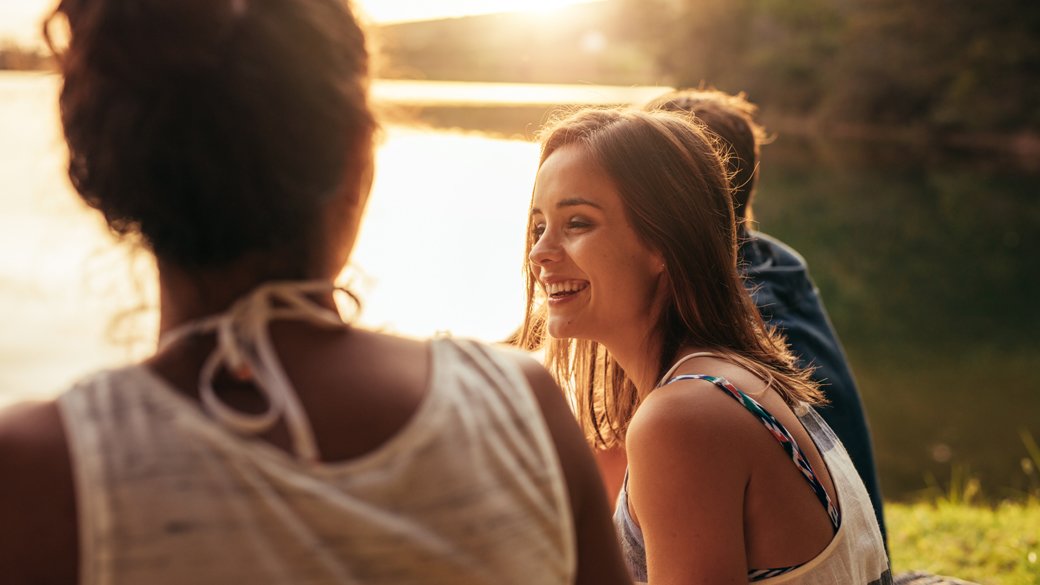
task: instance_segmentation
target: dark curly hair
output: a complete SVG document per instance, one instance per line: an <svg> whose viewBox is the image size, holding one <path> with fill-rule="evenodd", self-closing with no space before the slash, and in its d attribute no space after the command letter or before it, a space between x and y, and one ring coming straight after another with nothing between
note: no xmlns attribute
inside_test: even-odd
<svg viewBox="0 0 1040 585"><path fill-rule="evenodd" d="M334 0L61 0L44 29L63 16L70 32L67 48L57 53L65 81L60 94L61 116L70 156L69 177L86 204L102 212L111 229L119 235L138 234L159 259L184 268L221 268L251 252L279 253L305 263L325 202L338 192L349 173L369 160L376 123L368 104L368 54L362 30L345 2Z"/></svg>

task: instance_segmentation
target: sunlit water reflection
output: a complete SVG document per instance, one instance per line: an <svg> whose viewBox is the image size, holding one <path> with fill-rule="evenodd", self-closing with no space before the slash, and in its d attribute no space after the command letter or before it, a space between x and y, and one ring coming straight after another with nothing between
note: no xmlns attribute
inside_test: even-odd
<svg viewBox="0 0 1040 585"><path fill-rule="evenodd" d="M154 271L147 256L113 241L98 216L78 201L63 173L66 155L59 132L56 104L57 78L37 75L1 74L0 85L0 180L5 187L0 193L0 323L0 405L22 398L51 396L83 373L138 357L153 347L155 320ZM520 267L526 214L538 151L532 143L391 127L387 130L378 151L377 174L366 217L347 277L363 298L362 324L409 335L426 336L440 331L488 340L504 338L520 321L523 301ZM143 304L144 309L128 317L125 313Z"/></svg>

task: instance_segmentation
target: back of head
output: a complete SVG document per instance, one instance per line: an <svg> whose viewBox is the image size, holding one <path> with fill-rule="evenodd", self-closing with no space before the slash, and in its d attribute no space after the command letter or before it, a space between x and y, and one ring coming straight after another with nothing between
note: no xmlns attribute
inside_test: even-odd
<svg viewBox="0 0 1040 585"><path fill-rule="evenodd" d="M733 202L738 222L753 219L751 204L757 182L760 148L765 136L765 130L753 120L758 108L746 99L743 93L732 95L714 90L681 90L661 96L645 106L649 110L661 110L692 114L723 142L726 148L726 162L731 178Z"/></svg>
<svg viewBox="0 0 1040 585"><path fill-rule="evenodd" d="M276 276L295 279L315 252L314 233L325 204L339 192L346 177L369 163L375 123L367 102L368 57L364 36L346 3L336 0L62 0L52 17L65 16L70 32L68 47L59 55L64 77L60 100L62 120L70 154L69 177L87 205L102 211L110 227L120 235L139 235L159 259L185 269L224 267L251 253L291 258Z"/></svg>

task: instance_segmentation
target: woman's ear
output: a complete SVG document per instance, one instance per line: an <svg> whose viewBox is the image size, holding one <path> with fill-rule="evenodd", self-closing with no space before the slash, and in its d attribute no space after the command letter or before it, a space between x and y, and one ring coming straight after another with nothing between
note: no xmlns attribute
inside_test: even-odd
<svg viewBox="0 0 1040 585"><path fill-rule="evenodd" d="M658 275L665 274L667 273L667 266L663 256L660 252L656 250L652 252L651 259L654 269L654 273Z"/></svg>

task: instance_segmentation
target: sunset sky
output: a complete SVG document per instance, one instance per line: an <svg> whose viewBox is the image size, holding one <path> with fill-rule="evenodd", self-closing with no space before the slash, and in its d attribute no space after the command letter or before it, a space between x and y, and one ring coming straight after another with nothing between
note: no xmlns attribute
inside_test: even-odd
<svg viewBox="0 0 1040 585"><path fill-rule="evenodd" d="M549 10L572 4L586 2L590 0L354 0L356 4L371 22L382 23L440 18L476 14L514 11ZM43 15L55 4L57 0L0 0L0 39L12 39L21 44L39 43L39 24Z"/></svg>

